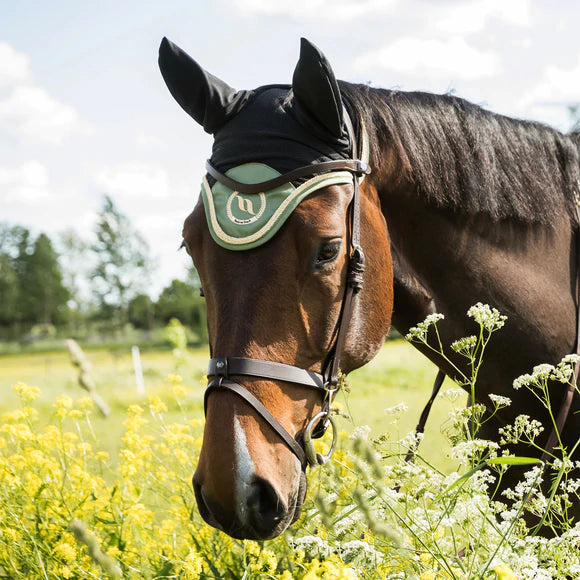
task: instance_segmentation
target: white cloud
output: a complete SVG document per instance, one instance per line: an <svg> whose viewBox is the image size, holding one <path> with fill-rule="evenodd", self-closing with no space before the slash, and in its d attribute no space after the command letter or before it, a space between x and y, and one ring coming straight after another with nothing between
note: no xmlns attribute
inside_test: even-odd
<svg viewBox="0 0 580 580"><path fill-rule="evenodd" d="M28 82L30 78L29 65L29 58L24 54L17 51L10 45L6 43L0 42L0 87L5 86L12 86L21 83Z"/></svg>
<svg viewBox="0 0 580 580"><path fill-rule="evenodd" d="M400 0L293 0L289 2L278 2L270 0L235 0L237 7L244 13L252 13L272 15L283 15L292 17L298 20L321 19L339 21L346 21L368 15L378 16L389 12Z"/></svg>
<svg viewBox="0 0 580 580"><path fill-rule="evenodd" d="M94 176L97 186L102 189L103 193L124 199L137 200L166 198L169 194L169 182L167 173L163 168L139 163L129 163L116 166L103 168Z"/></svg>
<svg viewBox="0 0 580 580"><path fill-rule="evenodd" d="M9 205L20 204L28 206L33 205L50 197L48 189L49 181L47 168L42 164L36 161L30 161L16 167L0 167L0 201L4 204Z"/></svg>
<svg viewBox="0 0 580 580"><path fill-rule="evenodd" d="M410 37L404 37L397 40L388 46L363 54L356 59L354 64L358 71L366 74L375 70L380 69L419 75L430 78L440 78L453 80L462 79L472 79L492 76L500 72L501 68L496 55L492 53L480 51L468 44L463 38L453 37L445 40Z"/></svg>
<svg viewBox="0 0 580 580"><path fill-rule="evenodd" d="M90 132L90 128L87 123L82 122L76 110L72 107L55 100L44 88L33 86L17 86L8 97L0 101L0 125L27 142L59 144L72 134Z"/></svg>
<svg viewBox="0 0 580 580"><path fill-rule="evenodd" d="M580 55L578 55L578 59L575 65L571 68L566 70L552 65L546 67L537 85L528 92L523 101L526 104L553 104L580 103Z"/></svg>
<svg viewBox="0 0 580 580"><path fill-rule="evenodd" d="M437 5L437 9L434 13L433 29L448 34L465 34L477 32L484 30L490 21L497 20L513 26L526 27L531 25L530 6L530 0L476 0L468 2L455 3L446 7Z"/></svg>
<svg viewBox="0 0 580 580"><path fill-rule="evenodd" d="M28 143L39 143L60 144L68 137L74 134L86 134L91 132L90 126L81 120L75 108L56 99L44 88L34 84L29 69L29 59L27 55L17 51L8 43L0 43L0 86L9 89L0 100L0 128Z"/></svg>

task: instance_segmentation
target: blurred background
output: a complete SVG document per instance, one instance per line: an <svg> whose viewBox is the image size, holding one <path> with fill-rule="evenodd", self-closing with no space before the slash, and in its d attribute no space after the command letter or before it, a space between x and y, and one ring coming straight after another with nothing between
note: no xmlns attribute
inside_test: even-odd
<svg viewBox="0 0 580 580"><path fill-rule="evenodd" d="M155 332L176 317L186 327L190 342L203 344L206 339L202 300L198 296L199 281L185 252L179 252L182 223L197 201L204 160L210 155L211 139L179 108L166 89L157 67L157 49L163 35L180 45L204 67L238 89L290 81L303 35L323 49L339 78L389 88L455 93L494 111L547 123L566 132L577 122L580 99L580 4L571 1L507 0L294 0L286 3L273 0L170 0L163 3L103 0L97 3L56 0L49 3L3 2L0 24L0 351L9 352L69 336L91 342L147 342L166 339Z"/></svg>

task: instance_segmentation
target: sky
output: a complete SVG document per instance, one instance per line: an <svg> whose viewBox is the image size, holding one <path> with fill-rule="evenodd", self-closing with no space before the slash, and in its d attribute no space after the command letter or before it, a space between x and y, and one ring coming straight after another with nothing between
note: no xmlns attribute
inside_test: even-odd
<svg viewBox="0 0 580 580"><path fill-rule="evenodd" d="M450 92L499 113L540 121L565 131L571 126L568 106L580 104L580 3L569 0L219 0L112 1L32 0L25 2L3 0L0 21L0 222L16 223L53 236L70 228L89 241L104 193L110 196L147 239L158 269L150 289L155 294L173 278L184 278L190 258L178 250L183 222L197 201L205 159L210 156L212 138L182 111L166 89L157 65L157 48L164 35L180 46L205 68L239 90L274 83L290 83L302 35L317 45L328 57L338 78L385 88Z"/></svg>

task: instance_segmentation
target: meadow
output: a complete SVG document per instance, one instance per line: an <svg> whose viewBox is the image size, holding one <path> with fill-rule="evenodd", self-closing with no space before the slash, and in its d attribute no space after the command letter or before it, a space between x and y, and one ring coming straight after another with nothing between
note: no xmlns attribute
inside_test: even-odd
<svg viewBox="0 0 580 580"><path fill-rule="evenodd" d="M552 463L557 469L554 491L548 498L537 488L542 476L537 460L510 456L503 445L477 439L471 426L483 417L481 406L465 408L465 394L447 382L435 404L414 463L405 463L401 458L419 442L411 433L431 390L436 369L405 341L389 341L372 363L349 376L349 392L343 392L337 401L351 419L340 418L340 444L330 464L308 471L309 491L301 519L281 536L266 542L237 541L206 525L198 514L190 482L202 441L204 376L208 353L206 349L189 350L184 358L165 352L143 352L142 359L147 395L138 395L129 351L88 351L99 393L111 407L110 417L103 418L77 383L77 373L64 352L0 356L1 415L0 436L0 579L168 579L191 580L200 578L308 580L403 579L436 580L543 580L580 577L580 526L566 517L571 497L580 500L580 480L571 477L576 464L566 453ZM475 313L481 333L453 345L478 366L491 333L503 326L498 315L482 305ZM565 360L557 367L541 366L521 383L527 388L545 388L549 379L571 381L573 360ZM525 477L509 498L493 496L494 482L512 465L527 466ZM549 540L535 534L522 517L526 510L539 516L561 535ZM535 438L538 426L524 419L511 431L507 426L503 437L512 441ZM421 341L438 321L436 317L415 329ZM494 404L506 406L510 402L498 399Z"/></svg>
<svg viewBox="0 0 580 580"><path fill-rule="evenodd" d="M381 433L390 419L383 411L404 401L410 408L398 427L403 435L414 428L424 404L428 399L437 370L435 366L408 343L400 339L388 342L372 362L349 376L350 393L341 392L336 401L351 419L338 418L341 428L348 433L358 426L367 425L377 434ZM48 420L52 413L52 402L63 393L76 400L87 395L77 382L78 371L71 365L67 351L0 356L0 412L12 410L19 405L18 397L9 388L18 382L39 387L41 392L37 405L40 415ZM128 405L143 402L137 391L130 348L110 350L88 350L85 355L92 365L92 373L98 392L112 408L112 414L107 419L95 414L93 425L104 448L112 452L120 448L123 430L123 419ZM179 373L188 389L185 407L192 418L203 419L203 400L204 380L209 354L208 348L190 348L182 365L178 364L170 351L145 351L141 355L146 394L150 396L161 396L166 388L165 379L171 373ZM445 463L440 426L449 410L449 405L439 399L434 405L422 449L428 458ZM168 420L179 418L168 412Z"/></svg>

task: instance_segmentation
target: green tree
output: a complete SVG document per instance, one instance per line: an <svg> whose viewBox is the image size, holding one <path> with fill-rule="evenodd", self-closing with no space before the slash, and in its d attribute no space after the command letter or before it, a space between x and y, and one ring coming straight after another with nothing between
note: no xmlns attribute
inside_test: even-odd
<svg viewBox="0 0 580 580"><path fill-rule="evenodd" d="M129 302L128 309L128 321L136 328L147 330L152 330L154 323L154 303L148 295L144 294L138 294Z"/></svg>
<svg viewBox="0 0 580 580"><path fill-rule="evenodd" d="M115 319L115 326L122 327L128 320L128 306L131 299L147 287L150 275L151 263L147 244L141 235L132 225L128 217L118 209L110 197L105 195L95 229L95 240L91 247L95 255L95 264L91 276L93 291L99 303L102 317Z"/></svg>
<svg viewBox="0 0 580 580"><path fill-rule="evenodd" d="M187 282L175 279L166 287L162 291L157 301L155 310L157 319L166 325L173 317L179 320L184 324L192 329L200 342L207 342L207 335L205 305L204 299L200 296L199 291L200 286L195 283L195 278L191 281L192 276L190 276Z"/></svg>
<svg viewBox="0 0 580 580"><path fill-rule="evenodd" d="M0 253L0 326L7 327L13 326L17 321L19 286L18 277L9 254Z"/></svg>
<svg viewBox="0 0 580 580"><path fill-rule="evenodd" d="M20 289L19 300L22 306L22 320L32 324L48 324L61 325L66 321L68 311L67 304L70 294L64 285L57 253L54 249L51 241L46 234L40 234L34 243L31 252L21 256Z"/></svg>

